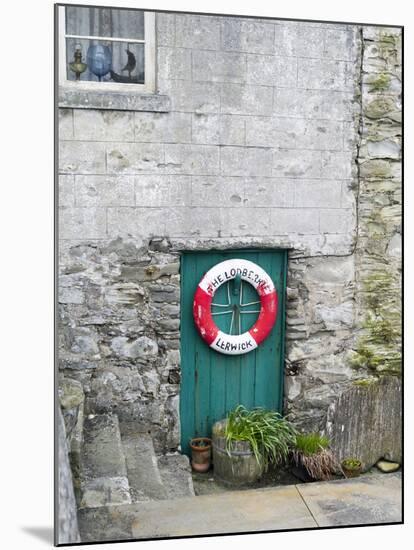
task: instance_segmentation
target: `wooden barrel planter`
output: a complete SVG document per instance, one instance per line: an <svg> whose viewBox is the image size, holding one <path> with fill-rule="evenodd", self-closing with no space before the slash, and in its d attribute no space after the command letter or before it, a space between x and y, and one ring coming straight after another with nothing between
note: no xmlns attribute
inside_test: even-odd
<svg viewBox="0 0 414 550"><path fill-rule="evenodd" d="M222 420L214 424L212 431L213 461L215 478L220 482L227 485L236 486L240 486L253 484L260 478L263 473L263 469L258 463L253 453L249 442L245 441L234 441L231 446L230 455L226 449L226 440L223 434L226 423L226 420Z"/></svg>

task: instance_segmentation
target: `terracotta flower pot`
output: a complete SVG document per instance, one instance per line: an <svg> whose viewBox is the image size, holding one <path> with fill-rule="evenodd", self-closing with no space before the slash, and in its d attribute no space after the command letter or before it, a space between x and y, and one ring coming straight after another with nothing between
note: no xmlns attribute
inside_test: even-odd
<svg viewBox="0 0 414 550"><path fill-rule="evenodd" d="M190 442L190 447L192 451L192 457L191 464L194 471L201 473L208 471L210 467L211 463L211 439L206 437L192 438Z"/></svg>
<svg viewBox="0 0 414 550"><path fill-rule="evenodd" d="M362 470L362 466L361 462L355 460L355 464L351 466L351 465L347 464L346 460L341 463L341 465L342 471L346 478L351 478L358 477L360 474ZM356 463L359 462L359 464Z"/></svg>

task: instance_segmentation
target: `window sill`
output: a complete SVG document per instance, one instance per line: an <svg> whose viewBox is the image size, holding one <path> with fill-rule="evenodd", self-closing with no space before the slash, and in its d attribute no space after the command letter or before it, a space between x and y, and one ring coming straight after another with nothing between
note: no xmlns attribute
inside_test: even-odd
<svg viewBox="0 0 414 550"><path fill-rule="evenodd" d="M105 110L138 111L163 112L169 112L171 107L169 97L165 95L161 95L153 93L132 92L124 92L85 90L86 89L79 90L67 89L64 87L59 87L59 94L58 105L62 108L93 109Z"/></svg>

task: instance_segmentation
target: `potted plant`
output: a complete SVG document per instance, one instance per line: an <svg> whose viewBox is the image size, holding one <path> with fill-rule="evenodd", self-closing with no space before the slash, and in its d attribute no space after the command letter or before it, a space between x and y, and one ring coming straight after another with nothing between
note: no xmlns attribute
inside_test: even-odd
<svg viewBox="0 0 414 550"><path fill-rule="evenodd" d="M345 477L348 478L358 477L362 470L362 464L360 460L355 458L345 458L341 463L342 471Z"/></svg>
<svg viewBox="0 0 414 550"><path fill-rule="evenodd" d="M293 457L294 465L293 470L293 474L303 481L307 481L328 480L332 478L332 474L338 469L338 464L332 452L329 448L329 439L316 433L310 433L306 434L297 434Z"/></svg>
<svg viewBox="0 0 414 550"><path fill-rule="evenodd" d="M213 449L214 475L221 482L231 485L248 485L257 481L267 469L270 463L278 464L284 461L287 457L296 437L296 430L288 420L275 411L256 408L249 410L240 404L230 412L227 418L216 423L213 427Z"/></svg>
<svg viewBox="0 0 414 550"><path fill-rule="evenodd" d="M192 456L191 464L194 471L201 473L207 472L209 470L211 463L211 439L206 437L198 437L190 439L190 445Z"/></svg>

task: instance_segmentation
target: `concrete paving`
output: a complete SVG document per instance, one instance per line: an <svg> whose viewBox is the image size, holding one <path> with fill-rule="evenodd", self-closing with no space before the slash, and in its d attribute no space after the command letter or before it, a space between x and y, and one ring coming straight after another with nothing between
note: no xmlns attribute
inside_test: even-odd
<svg viewBox="0 0 414 550"><path fill-rule="evenodd" d="M153 502L141 502L135 504L85 510L79 519L82 541L94 541L136 539L213 534L271 531L345 525L349 526L365 524L401 522L401 473L368 475L361 478L267 488L206 495Z"/></svg>
<svg viewBox="0 0 414 550"><path fill-rule="evenodd" d="M191 500L185 499L165 502L165 506L154 506L139 510L137 517L132 525L132 531L134 538L149 537L212 534L276 530L281 529L296 529L317 526L295 486L273 489L262 489L249 491L236 491L220 495L204 495Z"/></svg>
<svg viewBox="0 0 414 550"><path fill-rule="evenodd" d="M402 522L402 505L401 472L394 474L382 474L362 476L353 480L338 480L334 482L301 484L298 488L310 512L319 526L331 526L360 525L378 523Z"/></svg>

